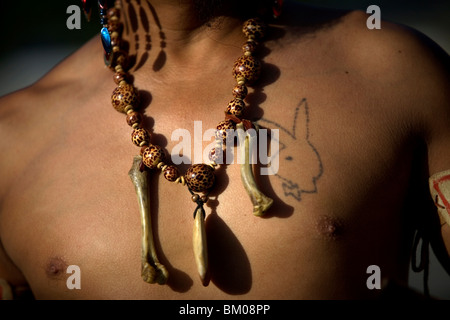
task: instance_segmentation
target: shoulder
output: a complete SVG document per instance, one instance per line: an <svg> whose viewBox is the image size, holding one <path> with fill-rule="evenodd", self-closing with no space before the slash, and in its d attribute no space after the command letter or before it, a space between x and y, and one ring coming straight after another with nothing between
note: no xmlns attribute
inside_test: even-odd
<svg viewBox="0 0 450 320"><path fill-rule="evenodd" d="M366 70L370 67L383 70L385 75L396 75L405 77L412 75L421 75L423 80L433 80L437 76L443 76L444 72L448 73L449 62L447 53L428 37L415 29L405 26L381 20L380 29L370 29L367 25L367 20L369 15L361 11L353 11L347 15L343 21L339 31L342 32L347 40L343 39L343 44L350 50L350 57L360 59L357 61L365 64ZM403 72L400 75L398 71ZM426 75L430 76L423 78Z"/></svg>
<svg viewBox="0 0 450 320"><path fill-rule="evenodd" d="M290 6L286 18L283 22L288 40L286 42L297 44L308 42L317 41L321 43L328 54L358 68L369 76L370 72L383 71L385 75L397 75L399 70L410 74L417 73L431 73L442 74L444 64L448 73L448 54L429 38L418 31L406 26L385 21L380 22L380 29L370 29L370 14L363 11L347 11L308 7L294 4ZM308 46L303 49L308 51Z"/></svg>
<svg viewBox="0 0 450 320"><path fill-rule="evenodd" d="M403 126L408 134L425 142L429 148L430 171L435 172L450 168L450 162L443 159L450 157L450 129L450 59L448 54L427 36L409 27L381 20L381 29L369 29L366 24L371 15L361 11L353 11L347 12L293 5L287 12L286 18L280 22L278 45L277 50L282 52L275 62L284 64L290 75L297 74L320 75L326 83L325 90L336 91L337 86L351 86L345 90L354 97L365 98L366 105L375 108L389 117L399 119L395 123ZM339 75L339 81L332 81L335 75ZM302 81L301 75L291 79ZM367 107L365 112L374 112ZM340 74L347 74L344 79Z"/></svg>
<svg viewBox="0 0 450 320"><path fill-rule="evenodd" d="M396 101L399 108L404 108L405 112L413 112L421 116L415 118L426 127L435 126L435 117L431 114L441 114L447 118L450 113L449 102L450 98L449 81L450 60L448 54L427 36L409 27L381 20L381 29L370 29L367 25L371 15L361 11L340 11L307 7L295 5L287 12L287 17L282 28L285 33L279 42L285 44L287 56L293 61L304 61L303 52L308 51L314 52L307 57L311 62L314 58L320 67L326 68L328 72L344 69L353 74L358 85L365 90L370 90L379 97L386 97Z"/></svg>
<svg viewBox="0 0 450 320"><path fill-rule="evenodd" d="M411 28L383 21L381 23L381 29L371 29L360 27L366 23L368 15L363 12L352 12L344 20L341 28L348 31L349 37L346 45L355 48L349 56L357 65L366 78L370 79L374 87L379 86L389 99L394 99L394 106L400 110L402 114L407 114L406 118L410 121L408 125L417 143L426 146L423 167L430 176L450 169L450 58L448 53L427 36L420 32ZM450 229L448 225L441 225L441 237L432 234L432 244L441 264L448 269L450 265ZM441 244L446 244L447 253L444 248ZM417 176L421 172L412 172Z"/></svg>
<svg viewBox="0 0 450 320"><path fill-rule="evenodd" d="M102 64L92 62L92 57L101 57L101 50L96 41L89 41L75 53L68 57L38 81L30 86L7 95L0 98L0 142L0 149L5 150L0 157L0 175L2 179L0 186L0 197L6 193L9 185L13 181L15 176L19 175L26 166L29 161L47 146L50 140L57 139L56 124L64 120L63 115L72 110L76 110L77 105L88 103L97 87L101 87L102 78L99 73L110 75L109 70L103 70Z"/></svg>
<svg viewBox="0 0 450 320"><path fill-rule="evenodd" d="M92 105L96 90L101 90L102 77L101 73L110 76L112 72L104 70L102 63L95 62L93 57L102 58L102 50L95 38L86 44L76 52L68 57L33 85L0 98L0 148L2 152L0 156L0 204L4 203L6 198L18 190L19 181L28 180L30 164L39 162L43 154L51 152L56 143L64 143L64 130L71 118L76 115L81 105ZM5 280L15 287L25 285L25 280L9 256L5 244L5 233L10 212L6 211L5 206L0 205L0 278ZM21 201L17 197L14 201Z"/></svg>
<svg viewBox="0 0 450 320"><path fill-rule="evenodd" d="M371 29L371 15L363 11L349 11L312 7L289 1L285 11L278 24L284 32L280 37L280 44L298 44L314 40L329 45L325 48L329 53L339 57L346 56L349 60L359 59L355 62L362 62L364 66L379 65L394 66L407 69L421 71L420 67L441 69L443 61L448 64L448 55L435 43L425 35L412 28L382 20L379 25L380 29ZM415 62L413 66L410 65L411 61Z"/></svg>

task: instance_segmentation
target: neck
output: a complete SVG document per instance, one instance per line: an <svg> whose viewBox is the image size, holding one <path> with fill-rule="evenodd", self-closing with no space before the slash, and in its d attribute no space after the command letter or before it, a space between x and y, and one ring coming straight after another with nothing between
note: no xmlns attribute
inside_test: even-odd
<svg viewBox="0 0 450 320"><path fill-rule="evenodd" d="M132 35L141 33L145 34L151 31L165 32L166 36L170 34L170 39L183 39L188 35L199 29L202 25L201 21L197 19L194 8L194 4L190 1L176 1L172 0L162 1L154 1L140 0L130 1L124 1L123 7L125 15L129 28L128 33Z"/></svg>
<svg viewBox="0 0 450 320"><path fill-rule="evenodd" d="M158 23L162 27L167 31L184 32L189 32L209 23L218 17L222 16L226 16L238 18L242 20L254 17L255 15L267 0L124 0L122 1L129 18L133 20L132 13L128 9L132 6L135 12L134 20L140 20L142 10L147 15L149 24L158 27Z"/></svg>
<svg viewBox="0 0 450 320"><path fill-rule="evenodd" d="M125 27L122 38L129 44L129 54L136 57L135 63L137 68L146 68L149 64L154 69L161 69L162 63L183 65L188 61L195 64L195 60L200 61L205 60L207 54L220 59L222 54L230 53L223 49L228 47L240 48L242 38L241 26L247 10L234 10L239 1L230 0L226 1L222 0L127 0L123 2L122 17ZM255 0L240 0L251 4ZM164 55L164 61L161 60L161 51ZM231 14L236 12L240 14Z"/></svg>

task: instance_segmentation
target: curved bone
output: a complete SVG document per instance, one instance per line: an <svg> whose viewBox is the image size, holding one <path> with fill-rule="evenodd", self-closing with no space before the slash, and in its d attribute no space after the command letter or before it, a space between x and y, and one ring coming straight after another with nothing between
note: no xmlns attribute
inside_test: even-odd
<svg viewBox="0 0 450 320"><path fill-rule="evenodd" d="M242 152L242 157L240 158L245 160L240 164L241 179L244 187L249 195L253 205L253 214L257 216L263 216L267 210L272 206L273 200L262 193L259 189L254 178L252 167L250 163L250 144L255 143L256 135L251 135L246 133L242 122L236 125L239 142L240 152Z"/></svg>
<svg viewBox="0 0 450 320"><path fill-rule="evenodd" d="M204 210L198 207L195 213L195 218L193 230L193 248L195 260L197 267L198 272L203 285L206 286L209 284L208 255L207 250L206 232L205 227L205 221Z"/></svg>
<svg viewBox="0 0 450 320"><path fill-rule="evenodd" d="M150 208L149 189L147 179L147 170L141 171L140 169L142 160L141 156L135 156L133 160L133 164L128 173L135 187L139 205L139 209L141 218L142 234L141 265L141 276L145 282L152 283L165 284L168 279L168 272L164 265L160 263L156 253L153 237Z"/></svg>

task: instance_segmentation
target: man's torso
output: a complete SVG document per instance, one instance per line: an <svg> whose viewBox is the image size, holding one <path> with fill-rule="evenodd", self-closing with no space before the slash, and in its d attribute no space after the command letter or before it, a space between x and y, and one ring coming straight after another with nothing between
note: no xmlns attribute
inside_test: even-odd
<svg viewBox="0 0 450 320"><path fill-rule="evenodd" d="M251 203L241 183L238 164L231 164L217 170L217 185L206 208L206 220L212 279L208 287L203 287L198 279L192 252L192 216L195 206L186 187L167 182L159 173L152 173L150 186L153 229L160 261L169 269L170 279L167 286L145 284L140 277L141 231L136 195L127 173L139 149L132 145L125 117L110 106L110 94L114 88L111 72L98 65L92 70L74 68L83 58L72 58L66 65L73 74L51 91L45 88L46 81L21 95L28 106L2 113L11 128L17 128L7 143L8 153L2 173L8 183L2 190L2 204L0 232L4 249L22 272L37 298L135 298L139 299L218 298L350 298L369 297L377 293L367 288L367 268L371 265L379 265L382 277L406 282L411 236L411 208L424 205L423 180L418 183L410 177L413 171L421 178L427 178L424 169L425 149L415 137L420 134L421 114L415 112L399 77L383 77L383 70L367 67L362 71L358 68L365 60L339 49L358 50L356 43L345 43L346 24L339 24L306 36L296 43L282 38L266 43L271 52L264 59L265 76L261 85L248 98L250 114L259 119L259 125L279 131L279 169L277 174L258 177L262 190L274 199L274 204L266 219L253 216ZM145 77L136 76L135 86L151 94L151 101L146 109L147 124L153 133L153 140L170 152L182 142L170 138L177 129L188 129L192 146L203 137L194 134L194 121L201 121L202 131L214 128L221 119L234 83L225 60L224 73L218 75L206 73L204 83L185 85L181 81L168 88L163 83L143 81ZM81 290L69 289L66 284L68 265L79 265L81 274ZM79 56L86 57L97 51L97 45L89 44ZM392 54L394 59L401 60L406 53L400 45ZM204 149L211 144L209 140L201 142ZM230 67L236 58L230 56ZM81 75L85 80L72 80Z"/></svg>

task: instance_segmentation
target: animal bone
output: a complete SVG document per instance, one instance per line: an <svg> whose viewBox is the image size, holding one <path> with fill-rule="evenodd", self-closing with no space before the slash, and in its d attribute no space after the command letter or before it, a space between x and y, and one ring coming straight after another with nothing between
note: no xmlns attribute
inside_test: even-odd
<svg viewBox="0 0 450 320"><path fill-rule="evenodd" d="M207 250L206 232L205 227L205 219L204 212L203 208L197 208L195 214L195 218L193 230L193 248L195 260L197 267L198 272L203 285L206 286L209 284L208 255Z"/></svg>
<svg viewBox="0 0 450 320"><path fill-rule="evenodd" d="M251 135L246 133L244 129L244 124L241 122L236 125L239 140L239 144L241 155L241 162L243 158L244 160L240 167L241 179L244 187L249 195L253 205L253 214L257 216L263 216L267 210L272 206L273 200L262 193L259 189L254 178L252 167L250 163L250 144L253 144L256 138L256 135Z"/></svg>
<svg viewBox="0 0 450 320"><path fill-rule="evenodd" d="M133 164L128 173L135 187L139 205L139 209L141 218L142 236L141 261L141 276L145 282L152 283L165 284L168 279L168 272L164 265L160 263L156 253L153 237L150 208L150 201L148 184L147 179L147 170L140 171L142 156L135 156L133 160Z"/></svg>

